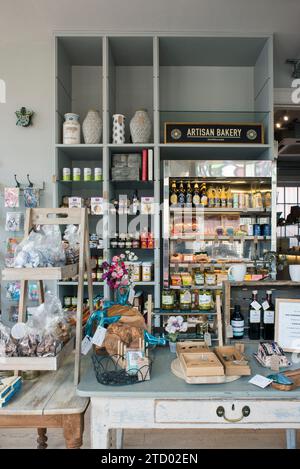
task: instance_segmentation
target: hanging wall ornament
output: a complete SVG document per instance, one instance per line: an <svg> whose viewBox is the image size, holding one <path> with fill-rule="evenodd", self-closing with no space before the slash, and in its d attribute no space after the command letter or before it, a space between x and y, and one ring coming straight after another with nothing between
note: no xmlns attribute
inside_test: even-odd
<svg viewBox="0 0 300 469"><path fill-rule="evenodd" d="M39 205L39 189L31 187L26 187L28 188L24 188L24 202L25 208L37 208Z"/></svg>
<svg viewBox="0 0 300 469"><path fill-rule="evenodd" d="M19 206L19 187L5 187L4 190L4 202L5 208L18 208Z"/></svg>
<svg viewBox="0 0 300 469"><path fill-rule="evenodd" d="M15 112L17 119L16 125L18 126L27 127L31 125L31 120L34 113L32 110L29 110L24 107L21 107L21 109Z"/></svg>

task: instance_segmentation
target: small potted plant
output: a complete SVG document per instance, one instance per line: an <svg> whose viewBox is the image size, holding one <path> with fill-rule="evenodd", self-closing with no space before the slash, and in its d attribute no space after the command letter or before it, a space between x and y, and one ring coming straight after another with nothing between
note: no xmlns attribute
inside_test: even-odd
<svg viewBox="0 0 300 469"><path fill-rule="evenodd" d="M170 316L165 327L166 332L168 333L167 336L168 341L169 339L169 344L170 350L172 353L176 353L176 343L178 336L180 332L186 332L188 327L188 325L186 321L185 322L182 316Z"/></svg>

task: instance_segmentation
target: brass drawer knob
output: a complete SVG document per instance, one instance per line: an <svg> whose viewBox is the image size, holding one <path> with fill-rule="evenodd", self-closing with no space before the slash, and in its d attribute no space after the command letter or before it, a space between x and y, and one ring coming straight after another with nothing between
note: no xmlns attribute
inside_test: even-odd
<svg viewBox="0 0 300 469"><path fill-rule="evenodd" d="M250 414L250 410L249 406L244 406L242 409L242 413L241 417L233 419L227 418L225 414L225 410L223 406L219 406L216 411L217 414L219 418L223 417L225 421L229 422L230 423L235 423L241 421L244 417L248 417Z"/></svg>

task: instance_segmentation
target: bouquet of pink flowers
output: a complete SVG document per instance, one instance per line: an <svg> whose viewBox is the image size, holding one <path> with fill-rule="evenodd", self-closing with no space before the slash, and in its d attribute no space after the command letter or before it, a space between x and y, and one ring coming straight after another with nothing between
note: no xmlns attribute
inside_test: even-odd
<svg viewBox="0 0 300 469"><path fill-rule="evenodd" d="M126 257L124 254L120 254L120 256L113 256L111 263L105 261L102 265L104 272L102 275L102 280L106 281L110 288L115 289L121 286L129 285L130 281L130 278L128 270L125 265L124 261Z"/></svg>

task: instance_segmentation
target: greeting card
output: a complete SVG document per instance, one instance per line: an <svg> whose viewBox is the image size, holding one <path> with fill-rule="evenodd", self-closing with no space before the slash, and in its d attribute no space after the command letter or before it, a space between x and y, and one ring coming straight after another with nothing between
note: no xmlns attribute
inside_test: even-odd
<svg viewBox="0 0 300 469"><path fill-rule="evenodd" d="M39 189L31 187L28 187L24 189L24 204L26 208L35 208L39 206L39 200L40 196Z"/></svg>

